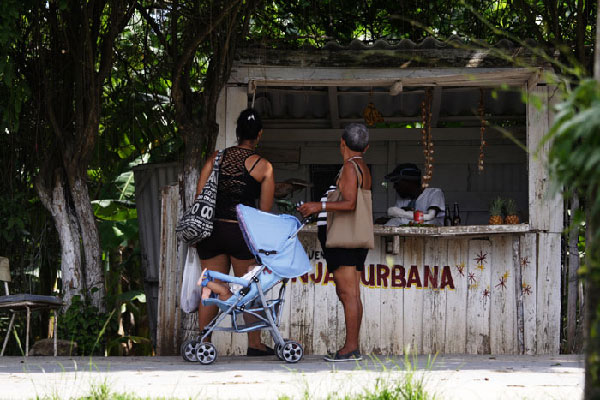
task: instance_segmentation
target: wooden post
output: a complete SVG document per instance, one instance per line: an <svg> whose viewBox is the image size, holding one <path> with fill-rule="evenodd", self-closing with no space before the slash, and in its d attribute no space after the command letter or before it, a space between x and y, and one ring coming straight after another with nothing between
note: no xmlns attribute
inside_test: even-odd
<svg viewBox="0 0 600 400"><path fill-rule="evenodd" d="M57 333L58 317L58 313L59 309L58 308L54 308L53 310L54 316L53 336L54 341L53 345L54 355L56 358L57 354Z"/></svg>
<svg viewBox="0 0 600 400"><path fill-rule="evenodd" d="M574 214L579 208L579 197L575 192L571 199L571 215L570 228L568 236L568 262L567 285L567 352L575 354L577 346L576 339L577 317L578 289L579 277L578 279L579 261L579 251L578 247L579 233L579 225L573 224Z"/></svg>
<svg viewBox="0 0 600 400"><path fill-rule="evenodd" d="M219 133L216 142L216 149L223 149L237 144L236 128L237 126L237 119L241 111L248 107L248 93L246 87L230 86L224 88L221 92L217 107L217 122L219 126Z"/></svg>
<svg viewBox="0 0 600 400"><path fill-rule="evenodd" d="M556 88L552 86L536 86L528 90L527 119L527 141L528 155L529 219L530 229L556 233L561 233L563 228L562 208L562 195L550 193L550 180L547 162L551 143L547 142L540 148L540 144L543 138L547 133L553 121L553 106L558 100L556 95ZM541 101L543 107L539 110L535 104Z"/></svg>
<svg viewBox="0 0 600 400"><path fill-rule="evenodd" d="M175 228L177 221L178 197L178 189L176 185L162 187L161 194L161 227L160 244L159 283L157 329L157 355L177 355L179 350L179 340L180 318L179 298L181 283L181 278L177 264L177 239L175 233Z"/></svg>
<svg viewBox="0 0 600 400"><path fill-rule="evenodd" d="M563 203L561 194L555 194L550 191L550 180L547 162L551 144L548 140L543 146L539 145L553 123L553 106L558 100L555 86L535 86L528 89L527 120L527 136L529 179L529 224L532 229L539 231L537 240L538 252L536 299L536 318L537 354L558 354L560 348L561 278L561 235L563 228ZM542 106L539 110L535 104L541 102Z"/></svg>
<svg viewBox="0 0 600 400"><path fill-rule="evenodd" d="M515 235L512 239L513 272L515 272L514 278L516 307L517 329L517 342L519 354L525 354L525 328L523 302L523 282L520 259L520 241L519 237Z"/></svg>
<svg viewBox="0 0 600 400"><path fill-rule="evenodd" d="M30 326L30 322L31 312L30 307L27 306L26 309L27 313L26 314L27 321L26 322L26 350L25 355L27 358L29 351L29 340Z"/></svg>

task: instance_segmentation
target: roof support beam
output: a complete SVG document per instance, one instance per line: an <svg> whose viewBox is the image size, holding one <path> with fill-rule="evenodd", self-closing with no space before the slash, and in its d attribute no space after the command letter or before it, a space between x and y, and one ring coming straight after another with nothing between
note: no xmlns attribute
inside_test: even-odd
<svg viewBox="0 0 600 400"><path fill-rule="evenodd" d="M329 86L328 88L329 104L331 127L336 129L340 127L339 110L337 94L337 87L333 86Z"/></svg>
<svg viewBox="0 0 600 400"><path fill-rule="evenodd" d="M323 142L332 141L338 141L342 133L342 129L314 129L298 128L294 129L288 128L271 128L265 127L262 139L263 143L274 142L296 142L319 141ZM419 141L421 134L421 128L370 128L370 141L408 141ZM432 128L436 141L479 140L480 127L461 127L459 128ZM502 132L490 127L486 133L487 140L496 139L504 139L506 138ZM521 127L516 126L508 129L517 139L525 139L525 127Z"/></svg>
<svg viewBox="0 0 600 400"><path fill-rule="evenodd" d="M442 86L436 86L433 90L432 102L431 113L432 111L431 125L434 129L437 126L439 119L441 106Z"/></svg>
<svg viewBox="0 0 600 400"><path fill-rule="evenodd" d="M401 80L404 88L411 86L480 86L521 85L526 83L537 68L439 68L401 69L375 68L369 69L325 68L280 67L260 66L239 66L232 70L229 83L246 85L253 80L260 86L384 86L389 87Z"/></svg>

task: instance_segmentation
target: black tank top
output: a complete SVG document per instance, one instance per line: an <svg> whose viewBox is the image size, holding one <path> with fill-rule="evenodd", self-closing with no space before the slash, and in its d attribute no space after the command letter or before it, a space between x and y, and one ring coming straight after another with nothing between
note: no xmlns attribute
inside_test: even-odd
<svg viewBox="0 0 600 400"><path fill-rule="evenodd" d="M261 185L249 174L260 160L260 156L249 170L246 169L245 164L246 159L256 153L252 150L239 147L230 147L225 150L221 164L218 183L216 207L215 212L215 218L237 220L236 208L237 204L242 204L253 207L256 207L256 201L260 196Z"/></svg>

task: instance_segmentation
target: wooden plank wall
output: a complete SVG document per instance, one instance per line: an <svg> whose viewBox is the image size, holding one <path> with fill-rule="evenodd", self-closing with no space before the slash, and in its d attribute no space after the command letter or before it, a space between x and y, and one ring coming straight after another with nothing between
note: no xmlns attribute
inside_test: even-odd
<svg viewBox="0 0 600 400"><path fill-rule="evenodd" d="M400 238L400 253L385 254L386 238L376 237L376 250L370 252L361 285L361 293L364 310L361 332L361 351L368 354L403 354L408 348L419 353L472 354L534 354L558 352L559 322L554 318L552 298L559 302L558 296L548 296L545 291L536 291L540 281L551 280L559 283L559 277L547 276L548 270L536 275L536 256L539 251L538 244L548 248L547 255L557 250L533 233L521 235L498 235L476 238L438 238L424 237ZM316 235L303 233L301 238L316 269L312 273L289 283L281 327L282 335L303 343L307 354L323 354L334 351L343 345L345 332L342 307L337 298L331 275L325 272L326 265L322 257ZM264 339L269 340L268 333L264 333Z"/></svg>
<svg viewBox="0 0 600 400"><path fill-rule="evenodd" d="M557 354L559 350L560 326L560 235L556 233L501 234L477 237L399 237L399 248L395 255L386 253L389 238L376 235L376 248L369 253L361 280L361 293L364 309L361 331L361 352L368 354L402 354L407 351L431 354ZM280 318L280 330L284 337L297 340L304 345L306 354L324 354L342 347L345 336L343 308L336 295L332 274L328 272L315 233L302 232L299 236L314 267L312 273L289 281ZM174 188L165 188L163 195L160 277L158 332L158 354L176 354L181 314L178 303L181 271L177 269L174 239L177 194ZM247 336L242 333L215 332L212 341L221 355L246 354ZM188 333L199 334L195 316L183 329ZM277 298L279 286L268 292L267 298ZM270 344L269 332L262 331L263 341ZM230 319L226 319L223 326L230 326Z"/></svg>
<svg viewBox="0 0 600 400"><path fill-rule="evenodd" d="M401 237L398 254L386 254L386 237L376 236L376 250L370 251L361 281L361 294L364 310L361 331L361 351L366 354L399 355L407 351L430 354L558 354L561 322L557 319L560 299L556 294L560 280L557 255L560 237L554 234L540 233L526 233L472 237L435 238L431 237ZM283 336L303 343L306 354L323 354L337 350L344 344L345 328L343 308L336 295L332 276L327 270L316 235L312 233L300 233L300 238L314 266L313 272L288 282L281 318L280 330ZM247 343L246 333L215 332L212 341L221 355L245 354ZM276 298L280 290L278 286L267 293L268 298ZM269 331L262 331L263 342L271 343ZM197 326L185 329L198 330ZM226 319L224 326L231 326Z"/></svg>
<svg viewBox="0 0 600 400"><path fill-rule="evenodd" d="M174 355L179 353L179 334L181 326L181 321L179 309L179 301L181 285L181 272L178 268L177 257L177 238L175 234L175 227L177 222L178 190L177 184L161 188L161 219L160 242L158 303L156 351L157 355Z"/></svg>

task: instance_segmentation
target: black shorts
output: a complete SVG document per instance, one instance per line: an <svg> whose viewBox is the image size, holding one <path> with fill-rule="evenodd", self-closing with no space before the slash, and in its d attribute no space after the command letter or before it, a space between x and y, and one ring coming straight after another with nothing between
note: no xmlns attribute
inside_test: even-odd
<svg viewBox="0 0 600 400"><path fill-rule="evenodd" d="M341 266L355 266L357 271L363 271L365 262L369 249L363 248L328 248L325 246L327 237L326 225L318 226L318 238L320 242L323 254L327 263L327 268L331 273Z"/></svg>
<svg viewBox="0 0 600 400"><path fill-rule="evenodd" d="M197 250L200 260L208 259L223 254L242 260L249 260L255 258L247 246L238 223L218 220L214 220L213 231L211 236L198 243Z"/></svg>

